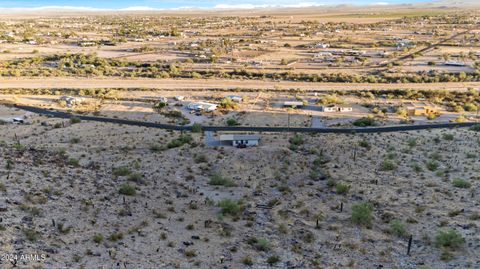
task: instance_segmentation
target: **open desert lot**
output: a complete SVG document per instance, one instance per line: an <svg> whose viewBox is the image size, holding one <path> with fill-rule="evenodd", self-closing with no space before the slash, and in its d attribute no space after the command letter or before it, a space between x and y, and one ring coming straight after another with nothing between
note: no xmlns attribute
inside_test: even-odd
<svg viewBox="0 0 480 269"><path fill-rule="evenodd" d="M473 0L435 1L392 0L379 3L369 0L332 3L255 0L239 3L206 1L91 1L0 1L0 269L91 269L212 269L341 269L480 269L480 5Z"/></svg>
<svg viewBox="0 0 480 269"><path fill-rule="evenodd" d="M100 264L107 268L188 268L237 267L262 268L272 266L279 268L386 268L475 268L480 266L477 254L480 248L478 199L480 132L466 129L426 131L371 135L301 135L264 133L260 146L241 150L230 146L210 147L203 145L203 135L87 122L72 123L68 121L31 116L32 125L15 125L0 129L1 149L1 252L45 254L45 261L19 263L21 268L92 268ZM438 239L441 231L456 230L464 242L450 246L442 246ZM409 235L413 237L410 256L406 254ZM368 206L358 218L355 207ZM181 138L186 143L177 147L171 142ZM13 264L5 263L3 268L13 268Z"/></svg>

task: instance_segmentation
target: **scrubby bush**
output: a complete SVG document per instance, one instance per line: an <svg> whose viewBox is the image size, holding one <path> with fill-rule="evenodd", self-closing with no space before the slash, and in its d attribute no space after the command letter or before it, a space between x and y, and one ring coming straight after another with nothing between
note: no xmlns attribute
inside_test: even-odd
<svg viewBox="0 0 480 269"><path fill-rule="evenodd" d="M298 146L304 143L304 139L303 136L297 134L295 135L289 139L290 144L297 146Z"/></svg>
<svg viewBox="0 0 480 269"><path fill-rule="evenodd" d="M194 123L192 126L192 132L197 133L198 133L202 132L202 128L201 124L197 123Z"/></svg>
<svg viewBox="0 0 480 269"><path fill-rule="evenodd" d="M136 194L136 190L134 186L127 184L122 184L119 189L119 194L130 196L134 196Z"/></svg>
<svg viewBox="0 0 480 269"><path fill-rule="evenodd" d="M242 209L241 202L242 201L238 201L230 199L224 199L220 201L219 201L218 205L221 209L221 213L224 214L226 214L234 216L240 213L241 209Z"/></svg>
<svg viewBox="0 0 480 269"><path fill-rule="evenodd" d="M352 211L351 216L352 222L359 225L370 226L373 218L372 216L373 210L373 206L369 203L365 202L361 202L361 203L354 204L352 207Z"/></svg>
<svg viewBox="0 0 480 269"><path fill-rule="evenodd" d="M460 233L453 229L450 229L446 231L439 231L435 239L435 246L440 247L448 248L454 250L452 249L456 249L460 247L465 243L465 239L462 237Z"/></svg>
<svg viewBox="0 0 480 269"><path fill-rule="evenodd" d="M73 124L80 123L81 121L81 119L77 117L71 117L70 119L70 123Z"/></svg>
<svg viewBox="0 0 480 269"><path fill-rule="evenodd" d="M390 224L390 233L400 237L404 237L407 235L407 231L405 225L405 224L398 220L393 220Z"/></svg>
<svg viewBox="0 0 480 269"><path fill-rule="evenodd" d="M381 163L380 168L380 170L383 171L389 171L394 170L396 169L396 165L393 161L389 160L385 160Z"/></svg>
<svg viewBox="0 0 480 269"><path fill-rule="evenodd" d="M237 119L231 118L230 118L226 120L227 125L230 126L234 126L238 124L236 120Z"/></svg>
<svg viewBox="0 0 480 269"><path fill-rule="evenodd" d="M376 124L375 119L372 117L362 117L362 118L355 120L353 123L354 126L360 127L375 126Z"/></svg>
<svg viewBox="0 0 480 269"><path fill-rule="evenodd" d="M339 194L346 194L350 188L350 186L346 184L341 183L337 183L336 186L336 193Z"/></svg>
<svg viewBox="0 0 480 269"><path fill-rule="evenodd" d="M209 182L207 182L211 185L218 186L232 187L235 187L236 185L234 181L219 174L213 174L210 178Z"/></svg>
<svg viewBox="0 0 480 269"><path fill-rule="evenodd" d="M112 172L114 176L126 176L130 174L131 173L130 169L126 166L120 166L112 169Z"/></svg>
<svg viewBox="0 0 480 269"><path fill-rule="evenodd" d="M459 188L469 188L471 187L471 183L463 179L457 178L452 181L453 186Z"/></svg>

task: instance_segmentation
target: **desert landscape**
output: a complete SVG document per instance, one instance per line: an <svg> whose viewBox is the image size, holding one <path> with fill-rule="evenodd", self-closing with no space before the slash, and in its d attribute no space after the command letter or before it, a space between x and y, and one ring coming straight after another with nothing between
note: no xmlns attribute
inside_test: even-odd
<svg viewBox="0 0 480 269"><path fill-rule="evenodd" d="M480 268L480 9L471 1L437 1L423 4L315 6L304 8L285 7L143 10L78 10L74 8L0 9L0 268L360 268L425 269Z"/></svg>

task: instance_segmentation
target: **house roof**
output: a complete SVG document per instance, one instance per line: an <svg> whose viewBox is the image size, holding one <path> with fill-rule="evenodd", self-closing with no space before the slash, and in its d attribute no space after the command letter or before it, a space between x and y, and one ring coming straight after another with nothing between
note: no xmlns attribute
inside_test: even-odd
<svg viewBox="0 0 480 269"><path fill-rule="evenodd" d="M220 135L220 141L226 141L243 140L259 140L260 138L260 136L256 135Z"/></svg>

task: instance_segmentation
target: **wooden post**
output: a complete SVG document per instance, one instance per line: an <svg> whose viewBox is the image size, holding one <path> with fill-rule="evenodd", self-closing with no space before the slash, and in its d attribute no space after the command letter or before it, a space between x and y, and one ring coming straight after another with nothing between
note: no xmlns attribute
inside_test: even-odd
<svg viewBox="0 0 480 269"><path fill-rule="evenodd" d="M319 229L319 220L317 217L316 222L316 229Z"/></svg>
<svg viewBox="0 0 480 269"><path fill-rule="evenodd" d="M52 226L55 227L55 221L56 220L52 219Z"/></svg>
<svg viewBox="0 0 480 269"><path fill-rule="evenodd" d="M355 147L354 146L354 150L353 159L355 163L356 161L356 152L357 148Z"/></svg>
<svg viewBox="0 0 480 269"><path fill-rule="evenodd" d="M340 208L340 212L343 212L343 202L341 202Z"/></svg>
<svg viewBox="0 0 480 269"><path fill-rule="evenodd" d="M411 245L412 243L413 235L410 235L408 243L407 254L409 257L410 255Z"/></svg>

